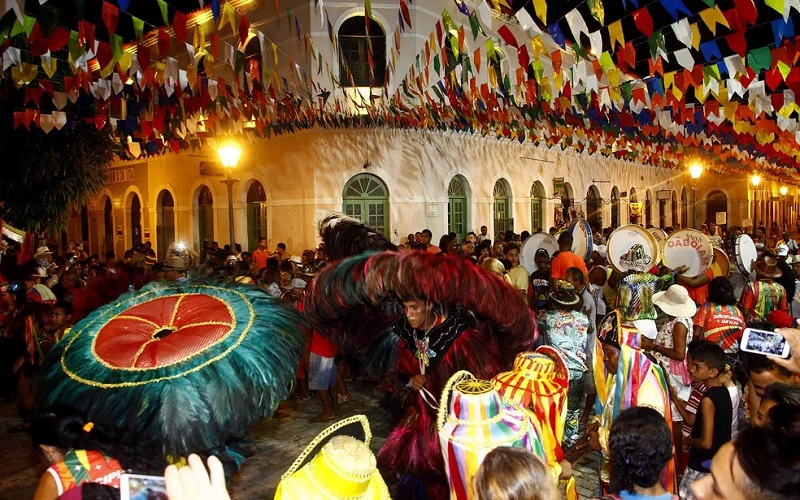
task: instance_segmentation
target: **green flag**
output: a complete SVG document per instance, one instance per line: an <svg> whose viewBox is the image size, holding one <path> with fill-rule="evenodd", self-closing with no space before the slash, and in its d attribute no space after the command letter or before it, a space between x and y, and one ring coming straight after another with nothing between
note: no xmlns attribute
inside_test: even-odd
<svg viewBox="0 0 800 500"><path fill-rule="evenodd" d="M162 16L163 21L165 26L170 26L168 14L168 5L165 0L157 0Z"/></svg>
<svg viewBox="0 0 800 500"><path fill-rule="evenodd" d="M132 15L131 14L131 18L136 37L139 41L143 41L144 21Z"/></svg>

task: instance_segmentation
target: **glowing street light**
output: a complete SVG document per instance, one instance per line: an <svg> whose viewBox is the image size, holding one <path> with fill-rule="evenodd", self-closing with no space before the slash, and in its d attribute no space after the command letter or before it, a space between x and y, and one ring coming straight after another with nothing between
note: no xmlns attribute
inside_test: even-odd
<svg viewBox="0 0 800 500"><path fill-rule="evenodd" d="M789 189L785 186L784 186L780 188L780 193L783 197L784 196L787 194L788 190Z"/></svg>
<svg viewBox="0 0 800 500"><path fill-rule="evenodd" d="M759 185L761 181L761 176L758 174L753 174L751 177L751 182L754 187L760 186Z"/></svg>
<svg viewBox="0 0 800 500"><path fill-rule="evenodd" d="M703 167L700 163L696 162L689 166L689 172L691 177L694 181L693 189L694 195L693 225L692 227L697 230L697 181L700 177L703 171Z"/></svg>
<svg viewBox="0 0 800 500"><path fill-rule="evenodd" d="M232 189L234 184L238 182L239 178L232 178L230 174L232 170L236 167L240 158L242 150L240 146L234 142L228 142L216 150L219 156L222 164L226 172L226 178L222 181L227 187L229 216L230 242L232 252L236 253L233 204Z"/></svg>

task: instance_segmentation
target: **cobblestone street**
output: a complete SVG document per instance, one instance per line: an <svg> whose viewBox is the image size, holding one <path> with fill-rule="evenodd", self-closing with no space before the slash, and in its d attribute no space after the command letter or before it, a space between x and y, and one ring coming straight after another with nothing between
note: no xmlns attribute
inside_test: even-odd
<svg viewBox="0 0 800 500"><path fill-rule="evenodd" d="M241 470L229 485L233 500L272 498L279 479L309 442L329 424L323 423L312 423L308 420L319 413L320 405L313 399L308 401L287 401L283 402L272 419L262 421L251 429L256 454L246 460ZM0 462L0 500L23 500L32 498L38 479L44 468L38 454L31 446L30 440L25 433L8 433L8 429L19 424L14 404L5 403L0 406L0 442L3 452ZM368 416L373 435L372 447L376 452L381 447L390 429L388 418L379 406L381 393L373 384L356 381L351 383L352 401L341 405L341 417L362 413ZM592 498L596 496L597 482L597 455L593 453L584 457L575 467L575 473L581 498Z"/></svg>

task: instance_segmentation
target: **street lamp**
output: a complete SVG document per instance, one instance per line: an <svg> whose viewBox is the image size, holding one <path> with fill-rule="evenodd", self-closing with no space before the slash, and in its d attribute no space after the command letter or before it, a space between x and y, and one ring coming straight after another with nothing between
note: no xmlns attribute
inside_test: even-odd
<svg viewBox="0 0 800 500"><path fill-rule="evenodd" d="M781 225L784 231L788 228L787 222L786 205L786 195L789 189L785 186L782 186L779 191L781 195Z"/></svg>
<svg viewBox="0 0 800 500"><path fill-rule="evenodd" d="M231 170L237 166L242 150L240 146L234 142L229 142L221 146L217 151L226 173L226 178L222 181L227 187L229 216L230 242L231 250L235 255L236 250L233 205L232 190L233 186L240 179L231 177Z"/></svg>
<svg viewBox="0 0 800 500"><path fill-rule="evenodd" d="M693 188L694 196L693 224L693 228L697 230L697 181L700 177L703 171L703 167L698 163L693 163L689 168L690 175L694 182Z"/></svg>

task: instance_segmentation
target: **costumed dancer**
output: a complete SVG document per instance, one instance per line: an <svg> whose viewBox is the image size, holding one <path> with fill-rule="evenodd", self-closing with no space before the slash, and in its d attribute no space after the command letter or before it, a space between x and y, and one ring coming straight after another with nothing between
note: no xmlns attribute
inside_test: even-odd
<svg viewBox="0 0 800 500"><path fill-rule="evenodd" d="M53 348L45 359L38 388L37 406L40 412L49 408L67 406L102 427L135 432L150 439L157 448L152 451L177 461L193 453L218 455L227 463L229 471L241 464L243 457L230 445L242 436L253 423L271 414L288 394L304 339L300 330L301 318L297 311L255 287L235 284L216 285L185 282L164 286L151 284L138 291L125 294L114 302L95 311L69 331Z"/></svg>
<svg viewBox="0 0 800 500"><path fill-rule="evenodd" d="M594 369L598 399L596 404L597 420L589 426L587 439L593 449L602 451L601 476L602 487L607 491L610 478L610 463L608 439L612 423L622 410L636 406L644 406L653 408L663 415L668 425L672 423L667 382L661 367L655 362L651 361L639 348L639 332L621 323L622 313L615 309L604 318L598 331ZM662 485L667 491L676 492L674 456L662 474Z"/></svg>
<svg viewBox="0 0 800 500"><path fill-rule="evenodd" d="M374 374L393 395L400 418L378 455L378 466L396 498L444 498L447 494L447 482L441 453L435 430L435 415L439 397L449 377L460 370L471 370L478 378L487 379L511 365L516 353L530 349L538 334L534 317L518 293L505 282L464 258L415 252L403 253L382 252L353 257L327 266L317 277L306 297L305 314L320 331L333 337L345 352L366 352ZM334 246L326 241L326 247L335 255Z"/></svg>

